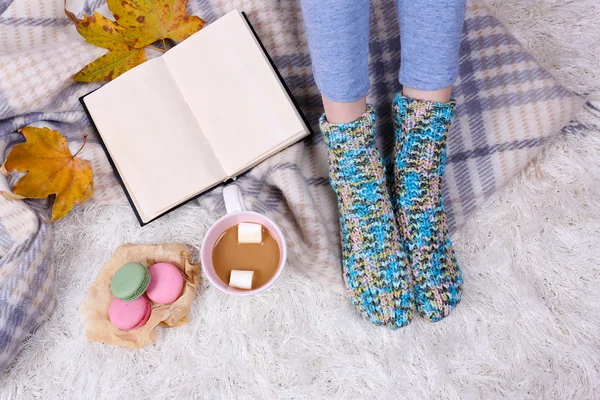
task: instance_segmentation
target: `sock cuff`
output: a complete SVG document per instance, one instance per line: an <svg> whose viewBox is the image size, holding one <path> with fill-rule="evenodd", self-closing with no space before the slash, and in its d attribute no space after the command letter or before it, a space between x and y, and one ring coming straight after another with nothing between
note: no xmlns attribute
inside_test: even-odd
<svg viewBox="0 0 600 400"><path fill-rule="evenodd" d="M439 127L449 127L454 117L456 104L454 98L447 103L441 103L424 100L419 100L406 97L399 93L396 93L393 104L394 112L401 118L402 128L405 134L410 132L416 127L433 124Z"/></svg>
<svg viewBox="0 0 600 400"><path fill-rule="evenodd" d="M330 148L349 147L363 147L374 143L374 136L376 124L376 116L374 108L370 105L367 105L367 111L360 117L353 121L345 123L332 123L327 121L325 113L320 117L320 127L325 141Z"/></svg>

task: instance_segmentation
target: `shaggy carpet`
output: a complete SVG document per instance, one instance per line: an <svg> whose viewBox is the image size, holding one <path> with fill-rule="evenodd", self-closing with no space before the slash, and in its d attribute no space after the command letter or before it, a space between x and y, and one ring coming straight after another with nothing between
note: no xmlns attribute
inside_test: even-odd
<svg viewBox="0 0 600 400"><path fill-rule="evenodd" d="M191 203L142 230L124 206L98 206L75 212L57 224L55 249L57 270L57 307L51 319L24 345L13 367L0 378L0 399L183 398L296 398L435 398L592 399L600 393L600 267L600 101L590 101L573 125L566 128L528 169L490 199L453 238L465 278L464 301L448 319L432 325L416 318L409 327L392 333L360 319L348 301L320 287L302 274L300 265L290 265L277 286L262 295L247 299L234 298L218 293L203 282L187 326L160 331L158 344L137 351L86 342L77 311L87 289L114 248L125 242L150 243L173 241L185 243L197 251L206 228L217 218ZM600 9L595 0L496 0L488 3L532 53L567 87L585 96L597 95L600 88Z"/></svg>

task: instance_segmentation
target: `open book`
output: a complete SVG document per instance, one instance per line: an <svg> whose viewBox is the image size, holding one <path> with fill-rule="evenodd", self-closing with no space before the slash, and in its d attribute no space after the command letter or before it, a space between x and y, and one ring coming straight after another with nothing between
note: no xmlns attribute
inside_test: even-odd
<svg viewBox="0 0 600 400"><path fill-rule="evenodd" d="M81 99L102 140L109 159L120 178L130 201L142 225L207 190L242 173L309 134L310 130L289 93L244 15L234 10L190 37L163 55L138 66Z"/></svg>

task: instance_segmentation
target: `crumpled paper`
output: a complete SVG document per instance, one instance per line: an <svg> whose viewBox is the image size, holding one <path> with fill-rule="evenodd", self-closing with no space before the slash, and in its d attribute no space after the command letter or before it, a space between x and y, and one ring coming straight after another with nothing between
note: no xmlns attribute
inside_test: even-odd
<svg viewBox="0 0 600 400"><path fill-rule="evenodd" d="M157 338L156 326L169 327L182 326L188 322L188 315L191 309L201 274L200 265L190 264L190 253L184 245L171 243L156 246L146 245L125 244L119 247L101 270L96 280L91 286L79 309L87 339L92 342L100 342L112 345L133 348L141 348L156 342ZM182 295L173 303L165 305L150 302L152 307L151 314L146 324L139 328L129 331L122 331L112 325L108 317L108 310L113 297L110 287L112 277L116 271L128 262L138 262L148 267L157 262L169 262L180 268L186 282Z"/></svg>

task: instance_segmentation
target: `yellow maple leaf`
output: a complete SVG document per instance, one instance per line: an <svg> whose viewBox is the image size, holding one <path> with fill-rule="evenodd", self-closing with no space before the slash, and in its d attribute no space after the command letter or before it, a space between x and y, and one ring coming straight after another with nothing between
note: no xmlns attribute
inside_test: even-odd
<svg viewBox="0 0 600 400"><path fill-rule="evenodd" d="M125 49L111 50L107 53L86 66L73 77L76 81L85 82L110 81L115 77L120 75L134 67L144 62L146 59L143 49L135 48L131 49L127 48Z"/></svg>
<svg viewBox="0 0 600 400"><path fill-rule="evenodd" d="M116 20L111 20L96 12L92 16L86 15L80 20L71 13L65 10L69 19L74 22L79 33L90 43L108 49L108 53L89 64L73 77L77 80L87 82L111 80L123 73L140 64L146 60L143 49L155 42L162 40L164 49L166 51L165 39L170 39L180 42L201 29L205 23L200 17L187 15L187 0L107 0L108 7Z"/></svg>
<svg viewBox="0 0 600 400"><path fill-rule="evenodd" d="M20 198L45 198L51 195L55 195L51 219L52 221L62 218L72 209L75 204L80 205L90 198L93 193L93 178L91 162L75 157L79 151L75 155L71 155L66 139L57 131L46 128L26 127L19 131L25 136L26 142L14 146L2 166L2 172L8 175L12 172L21 172L25 173L12 188L12 193L0 191L3 196L9 199Z"/></svg>
<svg viewBox="0 0 600 400"><path fill-rule="evenodd" d="M187 15L187 0L107 0L107 4L115 19L121 27L125 28L125 36L131 40L137 41L136 47L144 47L159 40L170 39L180 42L201 29L205 23L200 17Z"/></svg>
<svg viewBox="0 0 600 400"><path fill-rule="evenodd" d="M67 10L65 10L67 17L74 23L79 34L86 39L86 41L97 46L111 50L124 49L128 49L136 46L136 41L129 38L124 35L125 31L118 23L105 17L101 14L95 11L93 15L83 15L83 19L79 20L75 15Z"/></svg>

